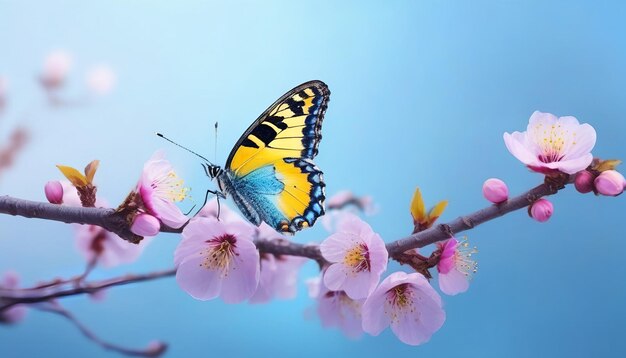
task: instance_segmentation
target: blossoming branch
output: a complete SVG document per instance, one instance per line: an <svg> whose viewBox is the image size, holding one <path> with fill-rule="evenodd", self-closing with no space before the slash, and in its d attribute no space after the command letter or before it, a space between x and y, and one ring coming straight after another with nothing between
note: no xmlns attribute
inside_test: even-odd
<svg viewBox="0 0 626 358"><path fill-rule="evenodd" d="M289 299L295 297L298 271L307 258L315 260L320 264L320 275L307 281L310 296L314 299L322 324L326 327L337 327L350 337L357 337L365 333L377 335L388 326L403 343L414 345L424 344L444 324L446 317L441 296L430 284L432 270L437 272L440 291L450 296L466 292L477 266L474 256L478 251L464 238L456 238L459 233L516 210L527 208L530 217L539 222L547 222L555 210L552 202L545 198L556 193L572 182L579 193L593 192L597 195L617 196L623 192L626 182L616 168L620 161L595 159L591 153L596 141L596 132L589 124L581 124L573 117L559 117L546 113L536 112L531 116L526 132L504 133L504 141L508 150L529 169L543 175L543 183L515 197L509 197L509 187L501 180L494 177L485 181L481 191L491 205L446 223L436 223L448 205L442 200L427 211L420 189L415 190L409 209L413 220L408 227L412 235L386 243L378 233L357 214L374 212L371 201L343 191L327 201L332 210L323 219L323 225L331 234L319 244L299 245L264 223L257 227L216 199L211 200L192 218L185 216L175 203L186 199L187 190L162 153L157 153L146 163L134 189L117 208L107 208L106 201L98 197L94 179L98 165L97 161L88 164L83 173L66 165L58 167L69 182L47 182L44 192L49 203L27 201L6 196L0 198L0 213L80 224L76 226L77 243L87 262L86 272L73 287L66 281L41 285L30 289L19 289L14 278L0 288L0 315L6 323L19 321L23 316L24 304L45 303L52 299L71 295L96 292L105 287L175 275L178 285L192 297L201 300L220 298L226 303L262 303L274 299ZM135 261L152 238L161 232L181 233L181 240L174 254L174 269L157 275L134 276L113 279L105 283L91 283L83 279L97 265L111 266ZM387 272L389 259L402 263L409 271ZM431 254L424 256L418 249L431 244L436 244Z"/></svg>

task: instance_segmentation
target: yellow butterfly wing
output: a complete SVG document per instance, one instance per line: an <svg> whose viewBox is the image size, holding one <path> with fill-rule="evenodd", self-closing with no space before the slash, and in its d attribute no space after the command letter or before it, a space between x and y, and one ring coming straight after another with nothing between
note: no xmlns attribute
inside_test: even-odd
<svg viewBox="0 0 626 358"><path fill-rule="evenodd" d="M228 157L225 168L229 171L233 181L246 184L236 186L247 205L252 208L262 220L273 226L279 231L294 232L304 227L311 226L319 216L323 215L324 187L322 173L311 160L316 156L321 135L321 127L330 94L327 86L322 81L311 81L300 85L283 95L262 114L246 131L239 140ZM275 187L268 180L275 179L282 183L282 190L267 191L267 187ZM260 195L266 195L275 207L271 207L266 200L261 200Z"/></svg>

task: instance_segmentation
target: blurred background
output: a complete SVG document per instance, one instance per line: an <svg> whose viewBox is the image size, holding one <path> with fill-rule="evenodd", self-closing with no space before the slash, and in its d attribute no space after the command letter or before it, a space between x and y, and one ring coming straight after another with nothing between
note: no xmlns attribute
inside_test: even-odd
<svg viewBox="0 0 626 358"><path fill-rule="evenodd" d="M329 196L343 189L373 197L380 210L367 220L387 242L406 236L413 229L408 206L415 187L419 185L428 204L446 198L451 203L441 219L446 221L488 205L481 193L482 182L491 176L506 180L513 195L539 184L543 177L529 172L504 148L502 133L525 129L530 115L536 110L575 117L594 126L599 137L593 154L605 158L626 158L626 36L626 4L621 2L499 1L292 2L217 2L1 1L0 6L0 75L4 80L4 108L0 117L0 144L6 144L16 127L27 128L29 140L0 178L0 194L45 202L43 187L48 180L62 179L55 163L81 168L95 158L102 162L96 177L99 195L116 206L136 183L144 163L154 151L162 147L201 204L205 190L215 186L207 180L196 158L154 136L156 130L222 164L243 130L273 101L292 87L311 79L325 80L332 92L317 163L324 172ZM622 334L626 329L626 269L620 224L626 214L624 197L612 198L578 194L571 186L552 199L556 212L546 224L536 223L521 210L466 233L479 250L479 269L467 293L443 298L448 320L426 345L411 347L402 343L388 330L379 336L351 340L335 329L323 330L318 319L304 317L313 304L302 281L318 273L313 262L303 268L297 299L261 305L226 305L219 300L200 302L185 294L172 278L110 289L101 303L80 295L61 301L103 339L139 348L158 338L170 343L169 356L369 356L565 356L569 357L620 356L626 347ZM80 273L85 263L75 248L71 225L1 215L0 220L0 272L16 270L25 284ZM69 322L53 315L31 310L25 320L13 326L0 326L0 357L26 357L56 354L80 357L112 356L86 339ZM111 269L97 268L92 278L106 278L129 272L138 273L171 267L179 235L160 234L136 263ZM67 80L52 104L38 80L46 57L59 51L72 56ZM318 225L294 237L297 242L321 241L328 233ZM217 145L212 127L217 120L220 124ZM93 80L93 69L100 71L100 79Z"/></svg>

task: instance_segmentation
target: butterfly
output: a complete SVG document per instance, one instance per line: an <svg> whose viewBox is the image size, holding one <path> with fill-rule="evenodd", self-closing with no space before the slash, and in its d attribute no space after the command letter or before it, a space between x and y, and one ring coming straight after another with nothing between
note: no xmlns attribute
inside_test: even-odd
<svg viewBox="0 0 626 358"><path fill-rule="evenodd" d="M263 221L280 232L294 233L304 228L312 226L318 218L324 214L325 186L322 172L313 161L318 152L319 143L322 137L321 128L330 95L327 85L320 81L316 80L301 84L283 95L260 115L243 134L230 152L224 168L210 163L203 164L206 173L212 180L217 179L220 194L224 197L230 195L244 216L257 227Z"/></svg>

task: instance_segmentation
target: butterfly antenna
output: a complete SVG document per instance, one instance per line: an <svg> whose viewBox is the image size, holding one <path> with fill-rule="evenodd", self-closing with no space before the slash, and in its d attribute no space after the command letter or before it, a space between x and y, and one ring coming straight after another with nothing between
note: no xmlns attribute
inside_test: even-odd
<svg viewBox="0 0 626 358"><path fill-rule="evenodd" d="M212 165L214 164L208 160L208 159L192 150L189 149L177 143L166 137L162 134L157 132L156 135L179 147L195 155L204 160L208 163Z"/></svg>
<svg viewBox="0 0 626 358"><path fill-rule="evenodd" d="M217 146L218 128L218 123L216 120L215 125L215 145L214 152L215 158L213 159L217 161Z"/></svg>

